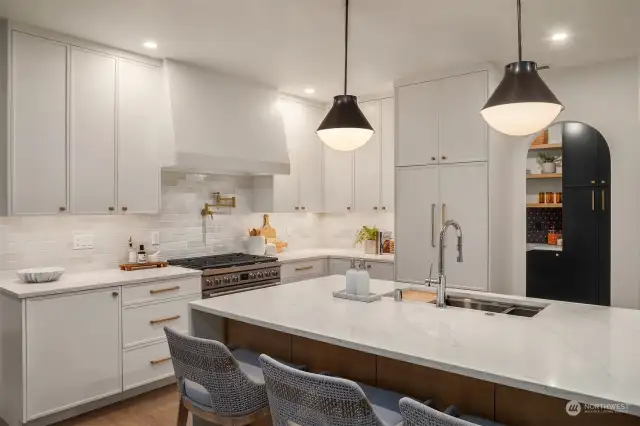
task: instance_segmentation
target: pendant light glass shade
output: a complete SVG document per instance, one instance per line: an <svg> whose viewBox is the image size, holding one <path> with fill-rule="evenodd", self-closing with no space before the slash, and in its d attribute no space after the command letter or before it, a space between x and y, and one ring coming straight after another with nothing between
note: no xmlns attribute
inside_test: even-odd
<svg viewBox="0 0 640 426"><path fill-rule="evenodd" d="M362 146L368 142L374 132L372 127L360 109L357 102L357 96L347 95L348 36L349 6L349 0L346 0L345 27L344 90L344 94L335 96L332 107L325 118L322 122L317 130L318 136L326 145L335 150L342 151L352 151Z"/></svg>
<svg viewBox="0 0 640 426"><path fill-rule="evenodd" d="M507 135L518 136L530 135L546 128L555 120L563 109L563 106L540 77L537 71L537 63L529 61L519 61L506 66L504 78L486 104L481 112L487 123L496 130Z"/></svg>
<svg viewBox="0 0 640 426"><path fill-rule="evenodd" d="M332 107L323 121L318 128L317 133L321 140L332 149L343 151L349 151L354 150L362 146L370 139L374 132L372 127L369 123L357 104L357 97L349 95L339 95L334 97L334 102Z"/></svg>
<svg viewBox="0 0 640 426"><path fill-rule="evenodd" d="M481 111L482 116L491 127L502 133L513 136L523 136L536 133L548 127L558 116L564 107L538 74L538 68L535 62L522 60L522 43L521 0L517 0L518 38L518 51L519 61L506 65L504 77Z"/></svg>

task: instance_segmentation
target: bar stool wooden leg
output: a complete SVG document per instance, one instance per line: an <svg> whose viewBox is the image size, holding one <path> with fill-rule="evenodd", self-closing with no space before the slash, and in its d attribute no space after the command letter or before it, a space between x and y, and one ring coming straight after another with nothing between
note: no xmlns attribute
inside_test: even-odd
<svg viewBox="0 0 640 426"><path fill-rule="evenodd" d="M182 398L180 398L179 401L179 407L176 426L187 426L188 415L188 411L186 407L185 407L183 403Z"/></svg>

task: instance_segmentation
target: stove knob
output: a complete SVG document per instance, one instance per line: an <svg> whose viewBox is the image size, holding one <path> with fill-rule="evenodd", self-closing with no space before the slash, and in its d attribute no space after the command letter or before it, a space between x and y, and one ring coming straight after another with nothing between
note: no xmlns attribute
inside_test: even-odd
<svg viewBox="0 0 640 426"><path fill-rule="evenodd" d="M230 277L226 276L227 277L223 277L223 281L225 284L229 284L230 282Z"/></svg>
<svg viewBox="0 0 640 426"><path fill-rule="evenodd" d="M254 273L249 273L249 279L254 279L256 278L256 274Z"/></svg>
<svg viewBox="0 0 640 426"><path fill-rule="evenodd" d="M205 282L207 286L211 286L212 284L212 280L210 279L206 279Z"/></svg>
<svg viewBox="0 0 640 426"><path fill-rule="evenodd" d="M271 272L271 276L274 277L278 276L278 270L272 270Z"/></svg>
<svg viewBox="0 0 640 426"><path fill-rule="evenodd" d="M234 276L233 275L232 280L234 283L238 283L239 282L239 278L238 276Z"/></svg>
<svg viewBox="0 0 640 426"><path fill-rule="evenodd" d="M221 285L222 283L222 282L221 278L215 278L214 281L214 285L217 286Z"/></svg>

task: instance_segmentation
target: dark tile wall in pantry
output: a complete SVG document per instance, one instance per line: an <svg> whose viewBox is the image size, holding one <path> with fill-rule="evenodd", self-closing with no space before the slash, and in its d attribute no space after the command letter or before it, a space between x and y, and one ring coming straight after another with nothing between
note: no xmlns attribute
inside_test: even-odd
<svg viewBox="0 0 640 426"><path fill-rule="evenodd" d="M527 243L547 243L548 232L552 229L558 231L562 230L562 208L527 208Z"/></svg>

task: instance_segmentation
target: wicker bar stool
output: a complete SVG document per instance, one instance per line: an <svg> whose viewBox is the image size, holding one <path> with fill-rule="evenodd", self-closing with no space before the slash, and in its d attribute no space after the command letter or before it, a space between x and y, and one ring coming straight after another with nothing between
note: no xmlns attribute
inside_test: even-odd
<svg viewBox="0 0 640 426"><path fill-rule="evenodd" d="M165 327L166 334L180 394L180 400L177 426L186 426L187 422L188 412L208 422L222 426L240 426L249 425L270 415L265 384L258 360L259 355L243 349L231 351L220 342L183 335Z"/></svg>
<svg viewBox="0 0 640 426"><path fill-rule="evenodd" d="M275 426L287 426L293 424L306 426L394 426L403 424L398 408L398 403L403 395L365 385L359 385L352 381L325 375L309 373L289 367L265 355L260 355L260 361L265 379L273 424Z"/></svg>
<svg viewBox="0 0 640 426"><path fill-rule="evenodd" d="M455 407L451 406L445 412L441 412L427 405L421 403L410 398L405 397L400 400L399 405L400 411L404 420L404 426L502 426L492 421L473 416L461 415Z"/></svg>

